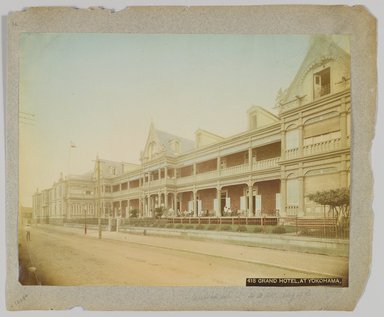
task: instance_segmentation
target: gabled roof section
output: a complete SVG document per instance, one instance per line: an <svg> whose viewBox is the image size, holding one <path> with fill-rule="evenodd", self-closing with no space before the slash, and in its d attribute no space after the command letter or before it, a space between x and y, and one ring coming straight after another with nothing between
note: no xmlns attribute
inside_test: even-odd
<svg viewBox="0 0 384 317"><path fill-rule="evenodd" d="M279 90L277 98L277 105L286 103L296 98L300 97L300 90L301 84L305 76L311 68L315 65L320 65L325 62L330 60L343 59L349 64L350 60L350 54L343 49L334 42L331 35L315 35L310 39L309 49L306 56L294 78L289 87L285 91Z"/></svg>
<svg viewBox="0 0 384 317"><path fill-rule="evenodd" d="M97 177L98 161L100 162L100 177L109 178L113 177L118 176L124 173L124 167L125 163L124 162L120 162L104 159L99 159L98 156L95 162L94 172L93 173L94 177Z"/></svg>
<svg viewBox="0 0 384 317"><path fill-rule="evenodd" d="M218 142L224 139L224 138L218 135L208 131L202 129L198 129L195 133L195 143L197 148L198 148L211 144Z"/></svg>
<svg viewBox="0 0 384 317"><path fill-rule="evenodd" d="M173 152L171 146L172 141L176 140L180 142L180 153L183 153L191 150L194 149L195 145L194 141L181 137L156 129L155 130L159 141L164 147L167 153L169 152Z"/></svg>
<svg viewBox="0 0 384 317"><path fill-rule="evenodd" d="M195 148L195 144L194 141L160 130L155 128L155 127L152 121L151 123L144 151L143 151L141 156L142 160L150 160L155 158L162 154L173 155L181 154L189 151Z"/></svg>
<svg viewBox="0 0 384 317"><path fill-rule="evenodd" d="M258 106L253 106L247 110L248 118L248 128L249 130L256 129L279 122L280 118L275 115L269 111L262 107Z"/></svg>

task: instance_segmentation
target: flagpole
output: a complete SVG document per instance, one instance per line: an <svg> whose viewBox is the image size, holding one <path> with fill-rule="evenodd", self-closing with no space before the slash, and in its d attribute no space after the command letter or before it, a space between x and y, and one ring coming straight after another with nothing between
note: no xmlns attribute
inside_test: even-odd
<svg viewBox="0 0 384 317"><path fill-rule="evenodd" d="M67 176L68 180L67 197L67 207L66 218L68 219L70 215L71 208L70 199L70 182L71 164L71 143L70 143L68 151L68 174Z"/></svg>
<svg viewBox="0 0 384 317"><path fill-rule="evenodd" d="M97 192L98 204L97 202L98 208L98 238L100 239L102 238L101 221L101 211L100 192L100 161L98 156L97 159Z"/></svg>
<svg viewBox="0 0 384 317"><path fill-rule="evenodd" d="M67 193L68 200L67 213L66 217L69 218L70 218L71 215L70 214L71 209L70 202L70 188L71 170L71 156L72 148L76 148L76 146L71 140L70 143L69 148L68 153L69 151L68 158L68 194Z"/></svg>

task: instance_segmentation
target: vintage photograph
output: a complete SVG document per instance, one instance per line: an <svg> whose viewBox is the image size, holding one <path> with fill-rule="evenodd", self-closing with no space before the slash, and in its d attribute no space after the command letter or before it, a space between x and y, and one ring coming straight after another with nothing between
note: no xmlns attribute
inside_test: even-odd
<svg viewBox="0 0 384 317"><path fill-rule="evenodd" d="M350 39L348 35L332 34L295 35L207 34L60 33L20 33L19 76L19 197L18 242L19 282L23 285L84 286L285 286L348 287L349 280L351 90L351 70Z"/></svg>

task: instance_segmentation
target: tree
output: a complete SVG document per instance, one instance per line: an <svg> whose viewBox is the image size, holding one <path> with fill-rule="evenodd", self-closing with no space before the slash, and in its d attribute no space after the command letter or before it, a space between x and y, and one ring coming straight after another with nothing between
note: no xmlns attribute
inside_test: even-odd
<svg viewBox="0 0 384 317"><path fill-rule="evenodd" d="M349 188L340 188L336 189L321 191L315 192L317 193L307 195L308 198L318 204L329 207L329 214L332 213L332 217L336 220L336 225L337 229L349 228L350 208L350 195Z"/></svg>

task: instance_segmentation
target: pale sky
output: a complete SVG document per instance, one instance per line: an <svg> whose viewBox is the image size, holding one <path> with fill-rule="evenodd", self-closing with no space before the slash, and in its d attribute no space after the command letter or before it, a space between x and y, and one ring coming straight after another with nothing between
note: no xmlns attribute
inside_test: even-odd
<svg viewBox="0 0 384 317"><path fill-rule="evenodd" d="M20 197L22 205L31 205L33 192L50 187L60 176L61 171L65 176L70 169L71 174L82 174L92 169L97 152L101 158L134 163L139 163L140 152L144 147L151 119L157 128L193 140L198 127L226 137L247 130L246 110L254 104L272 110L278 89L288 87L305 56L309 41L309 36L208 35L146 35L85 33L81 34L25 33L21 38L20 79L20 111L34 115L33 125L20 123ZM71 164L69 164L69 146L71 141L77 146L71 150Z"/></svg>

